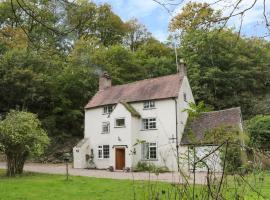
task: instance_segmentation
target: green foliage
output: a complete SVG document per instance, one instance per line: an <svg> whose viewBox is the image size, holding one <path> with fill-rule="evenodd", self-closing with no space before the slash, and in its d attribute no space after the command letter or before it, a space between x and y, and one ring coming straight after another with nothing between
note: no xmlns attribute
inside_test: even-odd
<svg viewBox="0 0 270 200"><path fill-rule="evenodd" d="M191 121L196 118L200 116L203 112L208 112L212 110L213 109L209 106L206 106L204 102L202 101L200 101L197 106L196 103L192 102L189 102L189 107L183 110L182 112L187 112L189 116L189 121Z"/></svg>
<svg viewBox="0 0 270 200"><path fill-rule="evenodd" d="M4 115L11 109L24 109L38 114L43 126L51 137L61 137L61 135L83 136L83 120L84 106L98 90L98 74L106 69L112 77L113 84L122 84L139 80L176 73L176 68L174 50L170 44L164 44L153 38L146 28L135 19L125 22L113 12L111 6L107 4L97 4L84 0L71 2L39 1L30 0L25 2L5 0L0 3L0 91L0 114ZM189 3L181 14L174 19L175 29L185 29L179 49L180 57L186 59L188 66L188 76L196 101L205 101L206 105L213 105L214 109L219 109L237 106L241 106L245 119L257 114L270 114L269 100L270 54L268 41L254 38L251 39L240 37L232 31L228 29L221 31L215 29L216 25L210 22L220 18L220 13L213 10L207 4L195 3ZM13 8L18 15L14 15ZM32 16L26 14L32 12ZM206 20L209 24L203 24Z"/></svg>
<svg viewBox="0 0 270 200"><path fill-rule="evenodd" d="M216 11L212 8L210 6L208 3L188 2L183 8L181 12L173 18L170 24L170 28L173 32L174 31L179 29L185 32L194 30L199 29L207 29L212 28L213 24L218 25L221 21L221 12L220 10Z"/></svg>
<svg viewBox="0 0 270 200"><path fill-rule="evenodd" d="M248 138L238 129L234 127L226 126L223 126L210 130L206 132L203 140L207 143L211 143L217 145L217 146L222 145L220 152L221 154L221 166L223 166L225 161L225 171L229 173L237 173L242 172L245 165L247 165L246 154L245 150L243 149L242 145Z"/></svg>
<svg viewBox="0 0 270 200"><path fill-rule="evenodd" d="M169 172L169 171L168 167L164 166L157 166L152 163L148 162L140 162L142 161L138 162L134 170L132 171L139 172L150 172L158 174L161 173Z"/></svg>
<svg viewBox="0 0 270 200"><path fill-rule="evenodd" d="M87 199L96 200L104 199L117 200L121 199L130 200L152 199L156 195L162 199L171 200L176 199L192 199L192 188L185 184L180 184L175 180L175 184L158 181L140 181L108 179L95 178L91 177L73 176L69 177L71 181L65 181L65 175L54 175L31 173L27 173L14 178L9 178L3 177L4 170L0 170L0 178L1 198L4 200L19 199L27 196L27 200L50 200L54 199L67 200L89 200ZM244 199L246 200L261 199L265 198L258 196L257 190L258 192L267 198L270 194L269 188L270 180L270 175L269 171L258 173L246 176L244 180L240 177L234 176L225 177L225 186L222 190L222 198L227 199ZM195 185L195 189L196 199L208 199L209 193L208 187L205 185ZM212 184L211 187L213 194L217 189L217 185Z"/></svg>
<svg viewBox="0 0 270 200"><path fill-rule="evenodd" d="M270 108L267 104L267 98L269 95L270 87L269 83L270 71L269 63L270 59L269 47L269 43L263 40L253 38L253 39L242 38L230 30L209 30L211 31L193 30L184 35L181 42L181 55L186 61L188 65L188 74L193 93L196 101L204 100L206 104L211 105L216 109L221 109L238 106L241 106L242 111L245 118L258 114L263 110L259 108L264 107L263 113L270 113ZM261 104L258 107L257 103Z"/></svg>
<svg viewBox="0 0 270 200"><path fill-rule="evenodd" d="M11 176L22 173L24 163L26 159L30 157L34 157L38 156L42 154L45 148L49 144L49 140L46 131L41 128L41 124L36 115L28 112L11 110L7 115L4 120L0 121L0 143L2 147L1 149L5 154L7 158L8 165L8 169L7 174Z"/></svg>
<svg viewBox="0 0 270 200"><path fill-rule="evenodd" d="M264 115L258 115L249 120L247 127L247 131L249 132L250 136L250 142L251 146L255 147L261 150L266 150L266 151L270 150L270 115L262 116Z"/></svg>

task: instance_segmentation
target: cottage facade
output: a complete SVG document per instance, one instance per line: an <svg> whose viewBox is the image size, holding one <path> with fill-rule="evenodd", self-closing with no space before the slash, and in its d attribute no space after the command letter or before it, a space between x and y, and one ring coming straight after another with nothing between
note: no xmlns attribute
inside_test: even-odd
<svg viewBox="0 0 270 200"><path fill-rule="evenodd" d="M189 107L189 102L195 102L185 70L185 65L182 63L180 72L176 74L139 81L123 85L112 86L110 77L106 73L100 77L99 86L99 91L89 102L85 107L85 126L84 139L73 149L74 161L74 168L91 168L120 170L135 168L139 161L147 161L152 163L157 166L165 166L172 171L177 171L181 162L181 168L189 169L188 161L181 161L181 157L188 152L188 144L181 142L187 121L188 115L184 110Z"/></svg>

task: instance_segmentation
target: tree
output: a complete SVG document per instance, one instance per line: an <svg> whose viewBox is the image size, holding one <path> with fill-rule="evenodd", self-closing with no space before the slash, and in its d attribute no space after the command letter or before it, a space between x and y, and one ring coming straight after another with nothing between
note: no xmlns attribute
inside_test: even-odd
<svg viewBox="0 0 270 200"><path fill-rule="evenodd" d="M141 45L147 41L151 36L151 33L148 32L147 28L143 25L139 23L137 19L133 19L126 22L127 30L127 32L124 38L124 44L128 46L133 52Z"/></svg>
<svg viewBox="0 0 270 200"><path fill-rule="evenodd" d="M188 65L188 74L194 96L196 101L204 100L206 104L213 105L215 109L222 109L235 106L241 106L245 118L253 115L260 114L260 108L255 109L257 102L262 102L263 105L270 90L269 84L270 70L269 63L270 59L269 48L269 42L260 39L246 38L239 37L237 33L235 33L231 30L211 30L209 31L200 30L190 31L183 37L180 49L181 55L186 61ZM269 109L265 105L267 113L267 109L269 113Z"/></svg>
<svg viewBox="0 0 270 200"><path fill-rule="evenodd" d="M270 115L264 115L266 116L260 115L258 115L249 120L248 124L247 129L250 135L250 144L255 147L261 150L264 150L269 151L270 149L270 142L269 144L270 138Z"/></svg>
<svg viewBox="0 0 270 200"><path fill-rule="evenodd" d="M1 149L7 157L7 175L12 176L22 173L24 164L27 158L41 155L46 147L49 143L49 140L45 130L41 129L41 124L36 115L28 112L11 110L7 115L4 120L0 121L0 145Z"/></svg>
<svg viewBox="0 0 270 200"><path fill-rule="evenodd" d="M136 49L135 55L136 59L139 64L146 72L144 78L149 78L161 76L176 73L176 67L174 50L170 47L167 45L160 42L153 38L149 38L145 43L141 44L137 50Z"/></svg>
<svg viewBox="0 0 270 200"><path fill-rule="evenodd" d="M210 5L206 3L189 2L183 7L182 11L171 20L170 25L170 29L173 31L179 29L185 32L200 29L206 30L211 28L213 25L217 25L220 21L221 16L221 12L220 11L216 11L210 7Z"/></svg>
<svg viewBox="0 0 270 200"><path fill-rule="evenodd" d="M134 82L132 81L143 79L145 72L143 68L139 66L136 59L135 60L135 56L130 50L119 45L114 45L109 48L105 49L100 49L96 51L94 56L93 57L94 64L101 67L101 69L108 72L112 78L113 84L121 84L129 82Z"/></svg>
<svg viewBox="0 0 270 200"><path fill-rule="evenodd" d="M220 29L226 28L226 26L231 19L238 20L239 23L233 22L236 24L240 24L236 26L239 34L241 33L242 25L245 21L245 16L249 14L250 11L256 10L256 13L260 13L261 17L259 17L257 23L264 25L268 32L261 36L264 37L270 37L270 23L268 7L266 2L266 0L261 1L259 0L249 1L247 2L243 0L234 0L230 1L224 0L220 0L216 1L212 1L208 4L200 4L204 6L197 6L201 3L190 2L185 5L196 5L196 7L190 6L194 8L191 13L189 8L187 11L189 11L179 15L180 19L185 21L184 19L192 17L195 24L199 24L207 27L210 23L217 24L217 23L221 25ZM162 6L171 16L173 12L186 1L168 0L152 0ZM205 15L211 10L210 6L215 7L221 7L224 14L220 17L218 19L214 17L215 18L211 18L206 17L204 21L198 20L197 16L205 17ZM185 23L181 23L181 26L186 24ZM186 8L188 6L183 6ZM195 15L191 14L193 12ZM179 23L177 26L179 27Z"/></svg>
<svg viewBox="0 0 270 200"><path fill-rule="evenodd" d="M189 121L191 121L196 118L200 116L203 112L208 112L212 110L211 106L207 106L203 101L200 101L197 105L193 102L189 102L189 108L184 109L182 112L187 112L189 116Z"/></svg>
<svg viewBox="0 0 270 200"><path fill-rule="evenodd" d="M235 174L240 173L245 164L247 164L247 160L246 151L242 148L244 148L242 144L243 144L245 140L246 142L248 139L245 134L242 133L242 131L235 127L223 125L210 130L207 130L204 136L203 141L203 142L207 143L211 143L213 144L221 147L220 152L221 153L220 157L222 161L221 165L225 166L224 171Z"/></svg>

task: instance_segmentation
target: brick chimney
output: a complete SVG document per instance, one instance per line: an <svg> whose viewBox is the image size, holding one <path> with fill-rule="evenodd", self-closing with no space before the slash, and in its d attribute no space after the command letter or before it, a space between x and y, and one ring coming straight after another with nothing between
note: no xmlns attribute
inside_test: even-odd
<svg viewBox="0 0 270 200"><path fill-rule="evenodd" d="M107 72L105 72L100 76L99 81L99 90L103 90L107 88L111 87L112 83L111 85L111 78Z"/></svg>
<svg viewBox="0 0 270 200"><path fill-rule="evenodd" d="M178 71L181 77L182 76L187 76L187 66L186 62L182 59L180 59L179 66L179 70Z"/></svg>

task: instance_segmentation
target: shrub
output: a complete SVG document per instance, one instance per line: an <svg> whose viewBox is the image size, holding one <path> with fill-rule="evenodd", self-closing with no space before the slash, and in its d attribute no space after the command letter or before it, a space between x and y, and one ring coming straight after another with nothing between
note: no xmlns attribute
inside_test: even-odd
<svg viewBox="0 0 270 200"><path fill-rule="evenodd" d="M138 162L134 170L132 171L139 172L146 172L146 171L154 173L162 173L169 172L169 171L168 167L164 166L157 166L152 163L146 162Z"/></svg>
<svg viewBox="0 0 270 200"><path fill-rule="evenodd" d="M23 167L25 162L27 158L38 156L42 154L45 148L49 143L49 139L45 131L41 128L41 124L36 115L32 113L13 110L9 112L4 120L0 121L0 150L6 155L7 159L7 167L8 165L7 174L9 176L13 176L17 174L21 174L23 171Z"/></svg>
<svg viewBox="0 0 270 200"><path fill-rule="evenodd" d="M266 116L259 115L251 119L248 123L247 129L250 135L250 142L251 146L258 148L262 150L270 150L270 115L266 115Z"/></svg>

